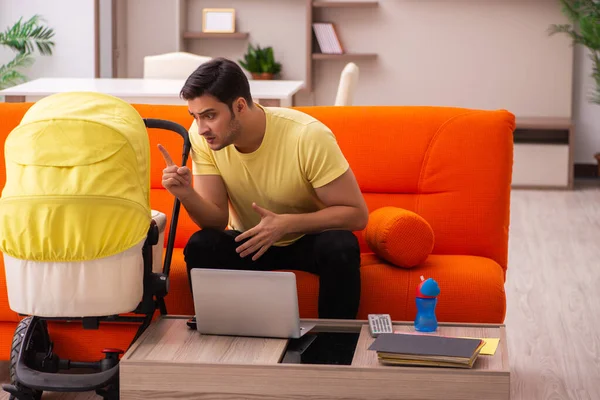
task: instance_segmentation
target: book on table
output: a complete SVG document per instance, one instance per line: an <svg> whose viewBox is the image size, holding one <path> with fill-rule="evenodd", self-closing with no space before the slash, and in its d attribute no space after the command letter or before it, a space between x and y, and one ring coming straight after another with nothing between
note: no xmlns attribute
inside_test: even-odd
<svg viewBox="0 0 600 400"><path fill-rule="evenodd" d="M388 334L380 334L371 345L369 349L377 352L378 359L382 363L392 365L407 365L464 368L472 368L473 365L485 343L482 339L448 337L431 335L413 334L390 333Z"/></svg>

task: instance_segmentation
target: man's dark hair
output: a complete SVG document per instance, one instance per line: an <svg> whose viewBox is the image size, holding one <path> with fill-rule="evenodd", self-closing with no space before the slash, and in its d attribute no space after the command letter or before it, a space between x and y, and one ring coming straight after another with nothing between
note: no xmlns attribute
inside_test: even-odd
<svg viewBox="0 0 600 400"><path fill-rule="evenodd" d="M179 95L185 100L192 100L203 95L207 94L211 95L220 101L226 104L232 111L232 103L236 98L243 97L251 108L253 104L248 80L242 69L234 62L225 58L219 57L202 64L188 77Z"/></svg>

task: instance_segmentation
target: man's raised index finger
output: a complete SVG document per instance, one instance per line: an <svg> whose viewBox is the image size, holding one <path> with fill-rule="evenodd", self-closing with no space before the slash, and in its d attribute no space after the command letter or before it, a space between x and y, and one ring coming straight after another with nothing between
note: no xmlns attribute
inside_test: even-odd
<svg viewBox="0 0 600 400"><path fill-rule="evenodd" d="M162 154L167 166L171 166L175 165L175 164L167 150L162 146L163 145L158 144L158 147Z"/></svg>

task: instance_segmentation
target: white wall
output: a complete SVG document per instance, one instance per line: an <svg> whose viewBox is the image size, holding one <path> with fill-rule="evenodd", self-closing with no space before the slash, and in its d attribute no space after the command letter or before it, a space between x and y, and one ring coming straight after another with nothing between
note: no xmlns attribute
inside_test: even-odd
<svg viewBox="0 0 600 400"><path fill-rule="evenodd" d="M315 19L334 22L341 41L347 51L377 53L378 60L358 61L360 75L355 104L442 105L489 109L505 108L519 116L571 117L573 51L566 37L549 37L546 30L551 23L561 23L566 21L556 0L437 0L417 1L379 0L380 7L372 9L326 9L316 14ZM317 104L332 104L344 61L314 61L314 71Z"/></svg>
<svg viewBox="0 0 600 400"><path fill-rule="evenodd" d="M355 105L446 105L488 109L505 108L519 116L572 117L572 92L573 52L567 37L547 36L547 28L552 23L567 22L556 0L379 0L379 7L372 9L327 9L314 12L315 21L333 21L344 46L349 52L371 52L379 54L377 60L359 60L360 76ZM283 79L306 79L306 2L302 0L222 0L218 6L236 8L237 30L250 32L250 42L273 46L277 57L283 63ZM183 3L184 23L191 30L200 30L202 8L214 6L209 0L128 0L128 77L141 77L143 55L178 50L179 23L176 13L179 3ZM346 61L313 61L314 96L296 95L295 105L325 105L333 103L341 71ZM196 53L213 56L225 56L236 60L241 57L247 46L247 40L186 40L186 50Z"/></svg>
<svg viewBox="0 0 600 400"><path fill-rule="evenodd" d="M52 56L41 56L36 52L34 64L28 69L22 72L30 79L41 77L93 77L95 73L94 20L94 0L0 0L0 30L4 30L13 24L21 17L25 20L38 13L45 19L47 25L55 30L54 42L55 46ZM13 58L14 53L4 48L0 48L0 64L4 64Z"/></svg>
<svg viewBox="0 0 600 400"><path fill-rule="evenodd" d="M154 55L177 50L180 42L178 27L179 9L179 0L126 0L126 21L125 28L127 52L126 65L126 76L142 78L143 74L143 57L147 55ZM118 76L124 76L120 71Z"/></svg>
<svg viewBox="0 0 600 400"><path fill-rule="evenodd" d="M127 0L127 7L118 9L119 16L117 25L126 27L118 37L119 46L126 54L124 65L119 67L119 77L139 78L143 76L143 57L167 52L184 51L207 56L222 56L237 60L246 52L248 40L197 39L183 40L182 35L183 30L201 31L203 8L216 7L214 1L204 0ZM282 78L304 80L306 72L306 41L305 37L306 21L306 0L228 0L218 4L219 7L235 8L238 15L236 19L236 29L240 32L250 32L250 42L261 45L266 44L273 47L277 58L285 67L282 72Z"/></svg>
<svg viewBox="0 0 600 400"><path fill-rule="evenodd" d="M574 161L577 163L595 164L596 160L594 154L600 152L600 105L589 102L590 93L594 90L595 83L591 76L592 70L592 63L590 59L588 50L580 46L575 46L575 60L573 104L573 117L575 125L575 148Z"/></svg>
<svg viewBox="0 0 600 400"><path fill-rule="evenodd" d="M550 23L566 22L556 0L440 0L416 1L380 0L380 8L372 10L329 10L316 14L318 20L333 19L348 50L378 52L379 58L373 61L359 61L361 77L356 104L447 104L486 108L505 107L520 115L573 116L575 123L575 162L595 163L594 154L600 151L600 106L587 102L587 95L592 88L591 63L585 50L580 47L571 50L567 37L547 37L545 30ZM35 64L27 74L31 79L41 76L93 77L95 64L93 0L0 0L0 30L4 29L22 16L26 18L36 13L42 14L55 31L55 54L51 57L37 56ZM118 0L118 6L125 6L119 26L124 35L120 35L119 76L141 77L143 56L180 49L179 5L184 5L184 25L197 30L201 6L207 6L203 0ZM222 6L236 6L240 30L251 31L251 41L276 46L288 79L304 79L303 39L293 46L282 46L283 35L272 34L274 24L282 32L284 23L303 38L303 0L281 1L267 13L248 10L244 2L231 0ZM315 92L313 96L298 96L296 104L331 104L343 62L314 61ZM190 41L190 51L217 55L221 52L235 59L246 49L247 41ZM110 54L107 47L102 46L102 76L108 76ZM8 61L13 54L0 47L0 64ZM262 2L256 0L251 3L257 9Z"/></svg>
<svg viewBox="0 0 600 400"><path fill-rule="evenodd" d="M223 56L236 61L243 58L249 43L262 46L272 46L276 59L282 63L281 79L306 80L306 66L307 42L305 33L306 29L306 0L281 0L277 1L253 0L227 0L226 7L236 9L236 31L241 32L250 32L249 40L196 39L184 41L184 49L193 53L215 57ZM183 10L188 30L198 32L202 30L202 12L202 8L212 8L215 2L208 0L194 0L187 2L187 9Z"/></svg>

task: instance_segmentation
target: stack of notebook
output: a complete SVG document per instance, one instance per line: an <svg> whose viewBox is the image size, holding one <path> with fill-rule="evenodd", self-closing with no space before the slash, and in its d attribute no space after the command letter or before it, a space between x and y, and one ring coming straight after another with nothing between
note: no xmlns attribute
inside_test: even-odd
<svg viewBox="0 0 600 400"><path fill-rule="evenodd" d="M391 334L380 334L368 349L377 352L378 359L382 363L392 365L412 365L462 368L472 368L473 365L485 343L483 340L477 339L448 337L414 334Z"/></svg>

